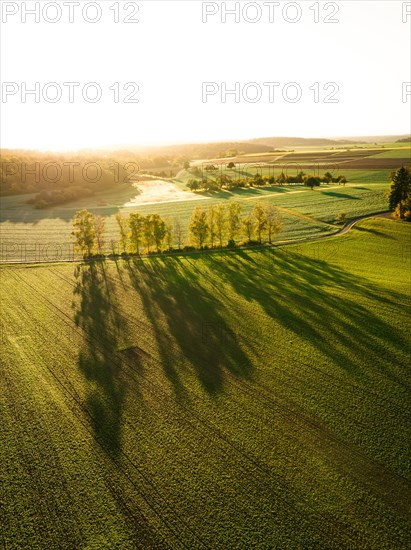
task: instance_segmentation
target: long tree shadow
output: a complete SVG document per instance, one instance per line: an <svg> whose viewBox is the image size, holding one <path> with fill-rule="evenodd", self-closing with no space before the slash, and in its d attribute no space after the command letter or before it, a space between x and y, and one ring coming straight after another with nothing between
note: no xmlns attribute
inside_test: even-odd
<svg viewBox="0 0 411 550"><path fill-rule="evenodd" d="M125 387L121 377L121 366L116 356L119 336L125 325L125 321L115 303L115 295L110 280L106 275L104 263L93 262L76 267L75 272L76 283L73 296L74 318L76 325L82 329L84 338L84 344L78 355L78 367L87 380L87 394L85 406L92 419L93 428L98 439L103 445L109 455L116 459L121 447L121 423L122 411L125 395Z"/></svg>
<svg viewBox="0 0 411 550"><path fill-rule="evenodd" d="M356 196L350 195L346 193L337 192L329 191L320 191L322 195L325 195L339 198L343 198L353 200L361 200L361 198Z"/></svg>
<svg viewBox="0 0 411 550"><path fill-rule="evenodd" d="M183 269L188 266L178 258L163 258L142 262L137 260L126 263L131 283L141 297L142 303L155 335L162 366L166 375L173 387L177 397L182 398L185 394L180 372L186 368L194 369L197 378L204 389L210 394L216 394L224 388L224 376L226 371L242 377L250 377L252 372L252 365L241 344L240 338L231 322L227 318L226 313L228 308L215 298L209 287L190 269Z"/></svg>
<svg viewBox="0 0 411 550"><path fill-rule="evenodd" d="M209 255L207 259L216 273L240 295L261 305L273 320L297 335L309 341L311 345L321 350L325 357L353 375L367 378L367 372L364 368L364 361L378 369L382 375L401 385L406 384L405 377L398 377L396 368L401 365L406 366L406 357L411 345L394 326L375 314L363 301L375 301L377 295L379 302L387 307L402 304L403 297L394 292L371 285L369 280L356 276L323 260L314 260L301 255L276 251L262 251L259 255L257 268L255 256L241 250L234 256L227 255L221 263L217 256Z"/></svg>
<svg viewBox="0 0 411 550"><path fill-rule="evenodd" d="M360 232L373 234L383 238L388 239L395 240L395 237L392 236L386 232L376 230L376 229L369 227L368 227L357 225L356 230Z"/></svg>

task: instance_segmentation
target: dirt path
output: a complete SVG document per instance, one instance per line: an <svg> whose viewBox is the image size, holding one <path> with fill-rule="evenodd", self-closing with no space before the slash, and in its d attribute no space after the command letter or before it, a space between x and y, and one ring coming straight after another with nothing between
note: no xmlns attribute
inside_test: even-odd
<svg viewBox="0 0 411 550"><path fill-rule="evenodd" d="M351 220L345 224L342 228L335 232L325 235L314 236L303 238L285 241L280 241L275 243L274 246L280 246L298 243L314 241L320 240L328 238L340 236L345 234L355 225L359 222L366 219L381 218L391 219L391 212L387 211L369 215L360 216Z"/></svg>

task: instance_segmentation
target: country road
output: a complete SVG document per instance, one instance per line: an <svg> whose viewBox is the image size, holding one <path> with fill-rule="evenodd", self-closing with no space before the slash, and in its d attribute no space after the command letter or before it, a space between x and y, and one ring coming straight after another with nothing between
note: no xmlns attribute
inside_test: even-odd
<svg viewBox="0 0 411 550"><path fill-rule="evenodd" d="M282 246L286 245L291 244L314 241L340 236L346 233L355 225L359 222L366 219L381 218L391 219L391 211L383 211L375 214L367 215L360 216L353 219L348 222L340 229L336 232L325 235L314 236L310 237L291 240L285 241L280 241L273 244L273 246Z"/></svg>

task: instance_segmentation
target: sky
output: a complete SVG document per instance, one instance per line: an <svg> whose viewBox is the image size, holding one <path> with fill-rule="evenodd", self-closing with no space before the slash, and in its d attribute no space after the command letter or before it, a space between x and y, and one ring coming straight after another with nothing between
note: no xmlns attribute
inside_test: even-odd
<svg viewBox="0 0 411 550"><path fill-rule="evenodd" d="M2 31L1 46L1 147L54 150L235 140L272 136L322 137L403 134L410 133L411 102L411 3L393 0L318 2L312 0L296 2L217 2L157 0L131 2L110 0L97 2L79 1L38 2L38 16L24 12L35 9L36 2L6 1L1 2Z"/></svg>

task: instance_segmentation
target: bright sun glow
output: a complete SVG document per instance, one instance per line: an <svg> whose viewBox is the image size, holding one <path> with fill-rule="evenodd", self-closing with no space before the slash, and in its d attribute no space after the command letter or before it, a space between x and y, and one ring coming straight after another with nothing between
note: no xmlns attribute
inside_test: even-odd
<svg viewBox="0 0 411 550"><path fill-rule="evenodd" d="M133 3L139 7L136 13L123 2L101 2L101 20L95 23L86 22L80 8L73 9L73 22L69 23L69 8L63 9L60 21L49 23L57 16L51 5L35 23L35 16L28 14L26 23L22 22L22 5L32 9L35 2L2 2L2 147L48 149L52 150L125 145L140 145L246 139L274 135L315 137L396 134L409 132L410 95L403 94L410 79L409 16L405 11L404 3L395 1L327 3L339 7L336 13L324 3L298 2L300 13L291 5L284 12L284 3L254 2L244 11L245 2L230 2L144 1ZM101 100L90 104L82 94L92 99L101 90ZM223 4L227 10L238 9L238 15L227 13L224 23ZM92 20L96 15L91 6L85 16ZM23 92L35 89L37 83L39 97ZM139 23L124 23L126 16ZM61 92L61 99L53 103L43 99L54 100ZM99 87L85 86L93 81ZM300 93L301 100L292 101ZM19 5L15 14L13 5Z"/></svg>

